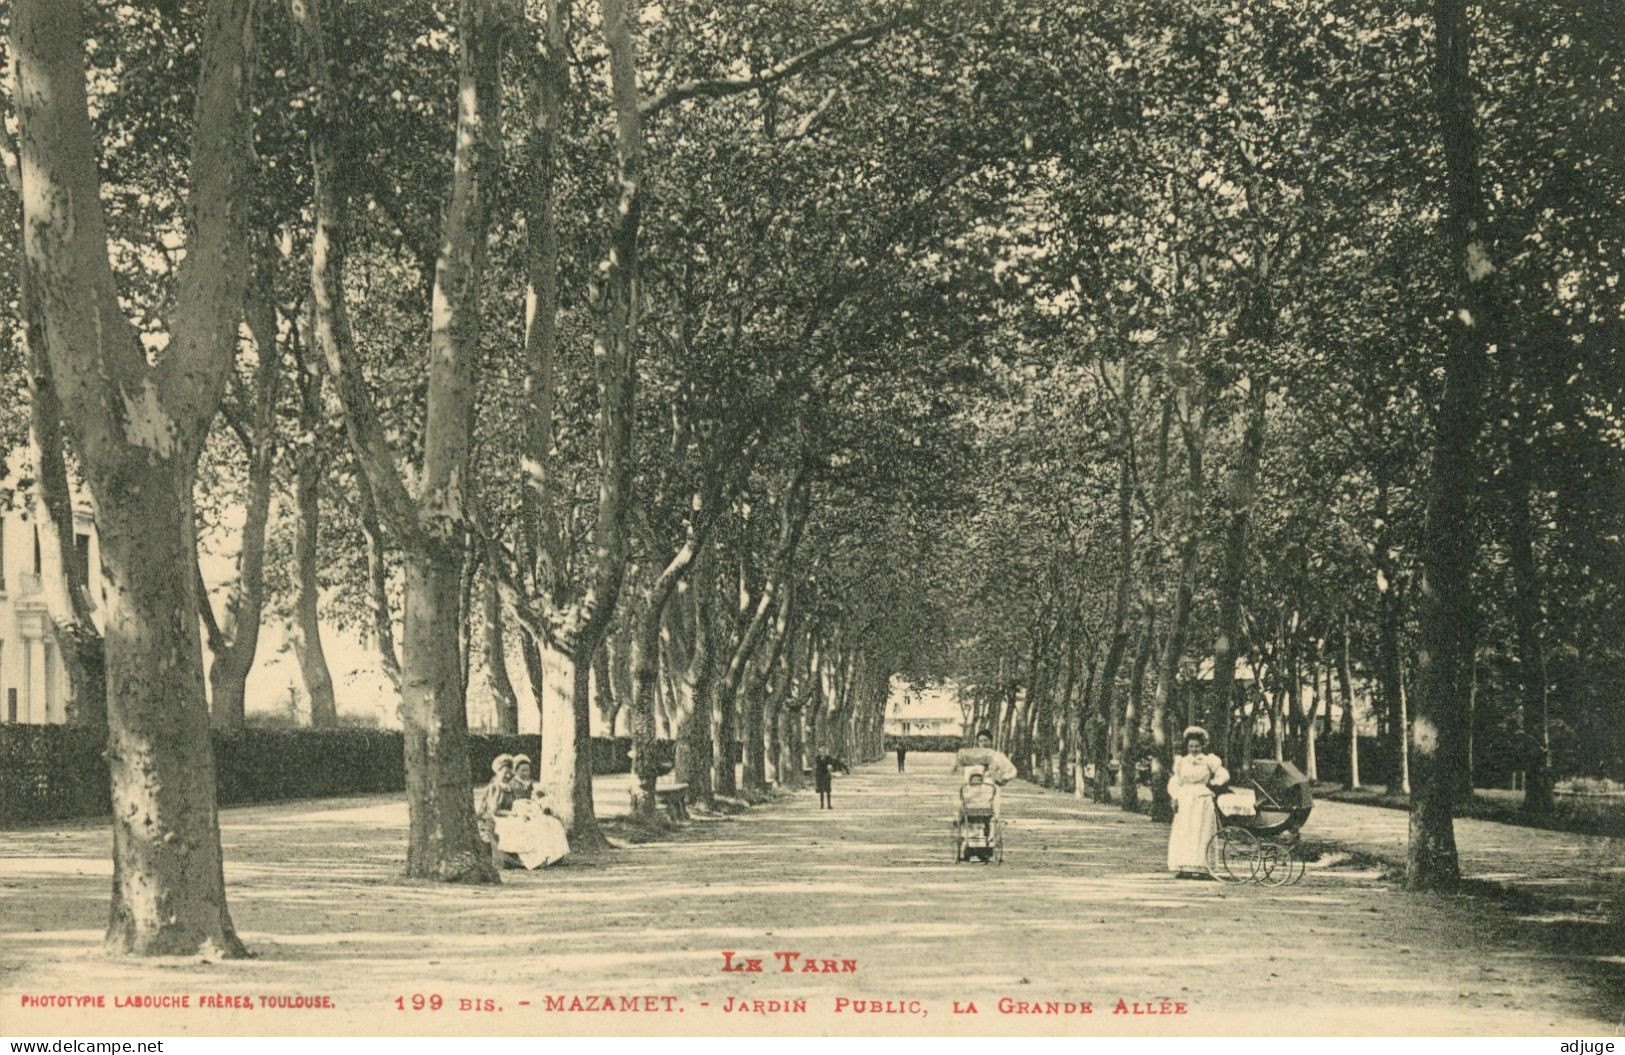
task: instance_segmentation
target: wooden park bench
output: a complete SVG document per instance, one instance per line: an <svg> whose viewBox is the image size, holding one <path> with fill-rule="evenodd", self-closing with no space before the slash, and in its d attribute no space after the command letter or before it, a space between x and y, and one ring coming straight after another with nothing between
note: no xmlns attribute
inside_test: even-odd
<svg viewBox="0 0 1625 1055"><path fill-rule="evenodd" d="M672 821L688 820L690 816L686 808L686 794L687 786L684 782L667 784L657 783L655 789L655 796L658 808L662 809Z"/></svg>
<svg viewBox="0 0 1625 1055"><path fill-rule="evenodd" d="M655 792L657 803L673 821L689 820L689 814L686 808L686 798L687 784L675 783L667 785L656 784Z"/></svg>

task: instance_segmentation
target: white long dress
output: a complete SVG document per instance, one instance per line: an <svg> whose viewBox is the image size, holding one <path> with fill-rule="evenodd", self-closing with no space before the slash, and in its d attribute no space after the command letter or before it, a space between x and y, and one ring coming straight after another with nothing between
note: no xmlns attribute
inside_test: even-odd
<svg viewBox="0 0 1625 1055"><path fill-rule="evenodd" d="M1209 783L1225 784L1230 777L1218 756L1211 754L1196 756L1183 755L1176 758L1168 785L1168 793L1177 806L1170 833L1166 866L1170 871L1207 872L1205 848L1218 826Z"/></svg>
<svg viewBox="0 0 1625 1055"><path fill-rule="evenodd" d="M1007 755L991 748L967 747L959 750L956 754L955 770L962 773L962 782L968 783L971 768L977 766L983 767L986 782L996 785L1002 785L1015 778L1018 771Z"/></svg>
<svg viewBox="0 0 1625 1055"><path fill-rule="evenodd" d="M528 870L547 866L561 859L570 852L565 831L560 821L550 813L544 813L541 804L531 800L523 799L515 802L510 813L499 815L494 818L494 831L497 846L502 852L515 855Z"/></svg>

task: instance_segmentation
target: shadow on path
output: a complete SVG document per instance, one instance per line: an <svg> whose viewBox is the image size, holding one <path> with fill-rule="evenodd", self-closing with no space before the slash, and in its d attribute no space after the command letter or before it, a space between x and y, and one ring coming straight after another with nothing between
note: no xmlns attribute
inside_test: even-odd
<svg viewBox="0 0 1625 1055"><path fill-rule="evenodd" d="M539 873L507 872L502 888L452 888L400 882L406 806L389 796L227 810L222 819L232 916L257 959L228 963L107 961L99 951L110 871L102 830L33 831L0 835L0 1009L10 1026L24 992L326 994L343 1010L277 1018L282 1032L539 1032L724 1029L727 999L805 1000L813 1015L831 1015L837 998L920 1002L921 1015L740 1018L749 1031L985 1031L1322 1034L1615 1032L1625 1003L1622 957L1547 943L1539 927L1482 900L1407 895L1372 872L1320 869L1283 891L1176 880L1164 873L1165 826L1021 783L1007 788L1008 852L1004 865L955 864L948 831L956 782L948 756L912 755L905 775L888 759L836 780L833 811L819 810L810 791L738 815L693 822L664 841L580 857ZM617 1025L615 1017L542 1011L548 1001L583 994L669 996L683 1018ZM175 1015L172 1033L270 1029L267 1012ZM501 1014L395 1012L397 995L492 999ZM782 972L775 951L856 964L855 973ZM1090 1002L1091 1016L1000 1013L999 1003ZM1184 1016L1112 1015L1117 1000L1185 1003ZM765 961L763 973L724 973L724 951ZM977 1003L978 1016L950 1016L951 1000Z"/></svg>

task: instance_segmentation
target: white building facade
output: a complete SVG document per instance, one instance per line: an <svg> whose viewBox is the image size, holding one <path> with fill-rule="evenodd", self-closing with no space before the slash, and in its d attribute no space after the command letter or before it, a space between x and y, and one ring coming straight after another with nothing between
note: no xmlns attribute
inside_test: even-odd
<svg viewBox="0 0 1625 1055"><path fill-rule="evenodd" d="M66 722L70 695L68 679L46 602L47 587L66 592L66 570L54 556L55 547L42 546L39 531L48 529L25 507L0 510L0 724L41 724ZM105 606L97 541L89 508L75 509L74 551L66 558L79 561L87 583L93 618L99 621Z"/></svg>
<svg viewBox="0 0 1625 1055"><path fill-rule="evenodd" d="M894 736L962 736L964 720L956 686L949 682L915 687L900 678L894 678L888 703L884 727L884 734Z"/></svg>

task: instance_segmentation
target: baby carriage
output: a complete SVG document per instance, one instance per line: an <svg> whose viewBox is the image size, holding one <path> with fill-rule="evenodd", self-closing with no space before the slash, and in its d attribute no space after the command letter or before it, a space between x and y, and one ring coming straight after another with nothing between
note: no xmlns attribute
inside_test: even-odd
<svg viewBox="0 0 1625 1055"><path fill-rule="evenodd" d="M1206 847L1206 862L1211 875L1228 882L1248 881L1271 886L1284 886L1300 881L1307 867L1299 851L1299 831L1312 811L1312 795L1308 779L1291 763L1268 760L1255 760L1247 777L1213 798L1219 826Z"/></svg>
<svg viewBox="0 0 1625 1055"><path fill-rule="evenodd" d="M999 814L998 801L998 789L995 785L987 784L991 792L986 801L963 802L958 816L951 826L955 863L974 860L1003 864L1005 825Z"/></svg>

